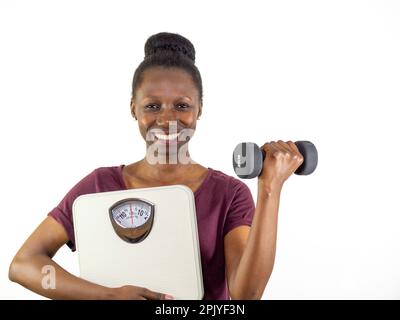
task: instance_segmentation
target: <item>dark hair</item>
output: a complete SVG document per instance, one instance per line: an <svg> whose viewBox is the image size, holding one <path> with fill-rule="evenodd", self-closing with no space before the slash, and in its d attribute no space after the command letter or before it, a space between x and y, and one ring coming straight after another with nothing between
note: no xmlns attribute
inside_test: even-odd
<svg viewBox="0 0 400 320"><path fill-rule="evenodd" d="M177 68L183 69L191 75L194 83L198 90L201 104L202 104L203 93L201 76L199 71L195 64L195 49L192 43L186 38L178 34L172 33L163 32L152 35L148 38L144 46L145 55L144 59L137 68L134 74L132 85L132 98L134 98L136 90L140 85L143 79L143 75L144 71L152 67Z"/></svg>

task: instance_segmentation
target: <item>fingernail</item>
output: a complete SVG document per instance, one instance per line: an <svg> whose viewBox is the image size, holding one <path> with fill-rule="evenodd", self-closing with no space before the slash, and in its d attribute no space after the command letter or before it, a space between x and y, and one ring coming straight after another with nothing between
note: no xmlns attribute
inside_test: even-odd
<svg viewBox="0 0 400 320"><path fill-rule="evenodd" d="M174 300L174 297L170 295L166 294L165 297L166 300Z"/></svg>

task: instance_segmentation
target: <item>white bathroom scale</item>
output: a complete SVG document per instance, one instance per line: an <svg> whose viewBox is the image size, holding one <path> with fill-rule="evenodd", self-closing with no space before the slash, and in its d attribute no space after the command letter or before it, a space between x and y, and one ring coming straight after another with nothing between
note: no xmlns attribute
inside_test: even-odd
<svg viewBox="0 0 400 320"><path fill-rule="evenodd" d="M75 239L79 263L80 277L89 281L109 287L119 287L125 285L133 285L147 288L154 291L172 295L175 299L186 300L199 300L203 298L204 291L194 195L191 189L182 185L167 186L96 193L79 196L73 203L73 216Z"/></svg>

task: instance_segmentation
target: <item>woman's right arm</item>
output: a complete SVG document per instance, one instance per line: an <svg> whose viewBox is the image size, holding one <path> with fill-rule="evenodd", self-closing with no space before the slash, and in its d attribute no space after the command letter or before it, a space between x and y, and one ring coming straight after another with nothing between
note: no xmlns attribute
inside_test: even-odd
<svg viewBox="0 0 400 320"><path fill-rule="evenodd" d="M151 291L145 288L128 285L117 288L111 288L92 283L69 273L56 263L52 258L61 246L67 243L69 239L64 227L51 217L47 217L25 242L15 256L9 268L9 279L20 284L28 289L51 299L161 299L169 299L166 295ZM54 286L42 285L47 283L47 279L52 276L53 269L55 277Z"/></svg>

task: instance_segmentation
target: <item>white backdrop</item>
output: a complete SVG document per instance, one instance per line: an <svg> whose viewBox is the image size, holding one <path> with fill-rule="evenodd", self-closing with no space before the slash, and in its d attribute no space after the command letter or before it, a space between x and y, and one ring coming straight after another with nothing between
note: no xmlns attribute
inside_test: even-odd
<svg viewBox="0 0 400 320"><path fill-rule="evenodd" d="M197 52L197 64L202 74L204 87L204 110L190 148L193 158L200 163L232 175L231 155L236 143L252 140L260 145L271 140L311 140L319 149L319 166L313 175L305 177L293 176L285 184L281 198L276 263L263 299L400 299L400 206L397 199L400 154L398 146L400 94L400 1L215 1L211 3L195 1L0 1L0 126L1 150L0 299L38 299L42 298L7 279L9 262L25 239L76 182L97 167L132 163L144 157L145 145L129 112L130 88L133 72L142 59L145 40L152 34L163 31L180 33L192 40ZM54 259L72 273L78 274L76 254L64 246ZM244 180L248 185L256 197L256 180Z"/></svg>

